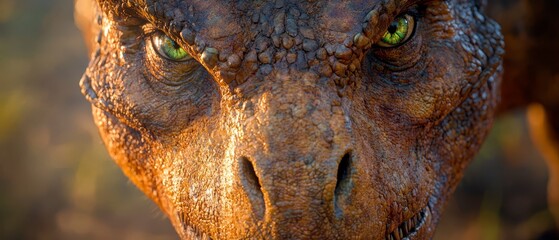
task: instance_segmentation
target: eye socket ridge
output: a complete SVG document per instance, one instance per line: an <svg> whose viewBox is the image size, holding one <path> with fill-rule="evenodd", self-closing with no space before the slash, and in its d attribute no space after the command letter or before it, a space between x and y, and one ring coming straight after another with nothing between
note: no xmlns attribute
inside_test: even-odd
<svg viewBox="0 0 559 240"><path fill-rule="evenodd" d="M160 31L156 31L150 35L151 43L153 47L160 56L168 60L179 62L187 61L192 59L192 56L183 48L175 41L167 35Z"/></svg>
<svg viewBox="0 0 559 240"><path fill-rule="evenodd" d="M414 36L417 26L417 18L413 14L409 13L399 15L393 22L392 21L377 44L378 47L385 48L392 48L400 46L406 43Z"/></svg>

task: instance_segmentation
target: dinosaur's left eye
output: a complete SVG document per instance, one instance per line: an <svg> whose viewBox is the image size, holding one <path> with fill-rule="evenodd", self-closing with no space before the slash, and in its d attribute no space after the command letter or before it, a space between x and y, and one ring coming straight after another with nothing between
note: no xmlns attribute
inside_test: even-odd
<svg viewBox="0 0 559 240"><path fill-rule="evenodd" d="M408 14L405 14L398 17L391 23L378 44L378 46L387 48L392 47L396 47L401 45L407 42L412 36L415 30L416 25L414 17Z"/></svg>
<svg viewBox="0 0 559 240"><path fill-rule="evenodd" d="M186 51L186 50L179 46L176 42L166 35L162 33L156 33L152 35L152 42L154 47L158 54L167 59L174 61L184 61L188 60L192 58Z"/></svg>

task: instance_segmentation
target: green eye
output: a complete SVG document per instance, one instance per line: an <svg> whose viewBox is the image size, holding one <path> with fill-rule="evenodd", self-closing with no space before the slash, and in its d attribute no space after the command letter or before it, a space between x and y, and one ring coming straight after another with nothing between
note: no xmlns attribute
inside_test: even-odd
<svg viewBox="0 0 559 240"><path fill-rule="evenodd" d="M415 20L411 15L406 14L398 17L392 22L378 44L378 46L383 47L394 47L399 46L406 42L410 38L414 32L415 28Z"/></svg>
<svg viewBox="0 0 559 240"><path fill-rule="evenodd" d="M170 60L177 61L183 61L188 60L192 58L183 48L179 46L176 42L166 35L162 33L155 33L152 38L152 43L156 51L163 57Z"/></svg>

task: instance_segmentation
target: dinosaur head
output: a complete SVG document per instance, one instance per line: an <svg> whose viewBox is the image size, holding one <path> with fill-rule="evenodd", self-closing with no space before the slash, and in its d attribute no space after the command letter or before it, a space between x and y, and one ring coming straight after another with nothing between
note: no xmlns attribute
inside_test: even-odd
<svg viewBox="0 0 559 240"><path fill-rule="evenodd" d="M91 36L91 61L81 82L82 91L93 106L93 114L108 151L127 176L167 214L181 237L230 239L251 238L321 238L423 239L432 235L443 205L461 178L464 169L478 150L491 125L498 98L503 44L498 25L484 15L475 1L456 0L448 1L389 0L319 1L264 0L254 1L152 0L124 1L99 0L93 9L96 15L86 33Z"/></svg>

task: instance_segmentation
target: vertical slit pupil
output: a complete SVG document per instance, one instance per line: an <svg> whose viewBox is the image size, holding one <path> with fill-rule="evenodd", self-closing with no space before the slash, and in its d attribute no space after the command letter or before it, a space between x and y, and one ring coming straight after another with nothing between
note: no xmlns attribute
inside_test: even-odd
<svg viewBox="0 0 559 240"><path fill-rule="evenodd" d="M391 34L397 33L396 32L398 28L398 22L392 22L389 26L387 31Z"/></svg>
<svg viewBox="0 0 559 240"><path fill-rule="evenodd" d="M178 45L178 43L170 39L172 46L175 50L178 50L182 48Z"/></svg>

